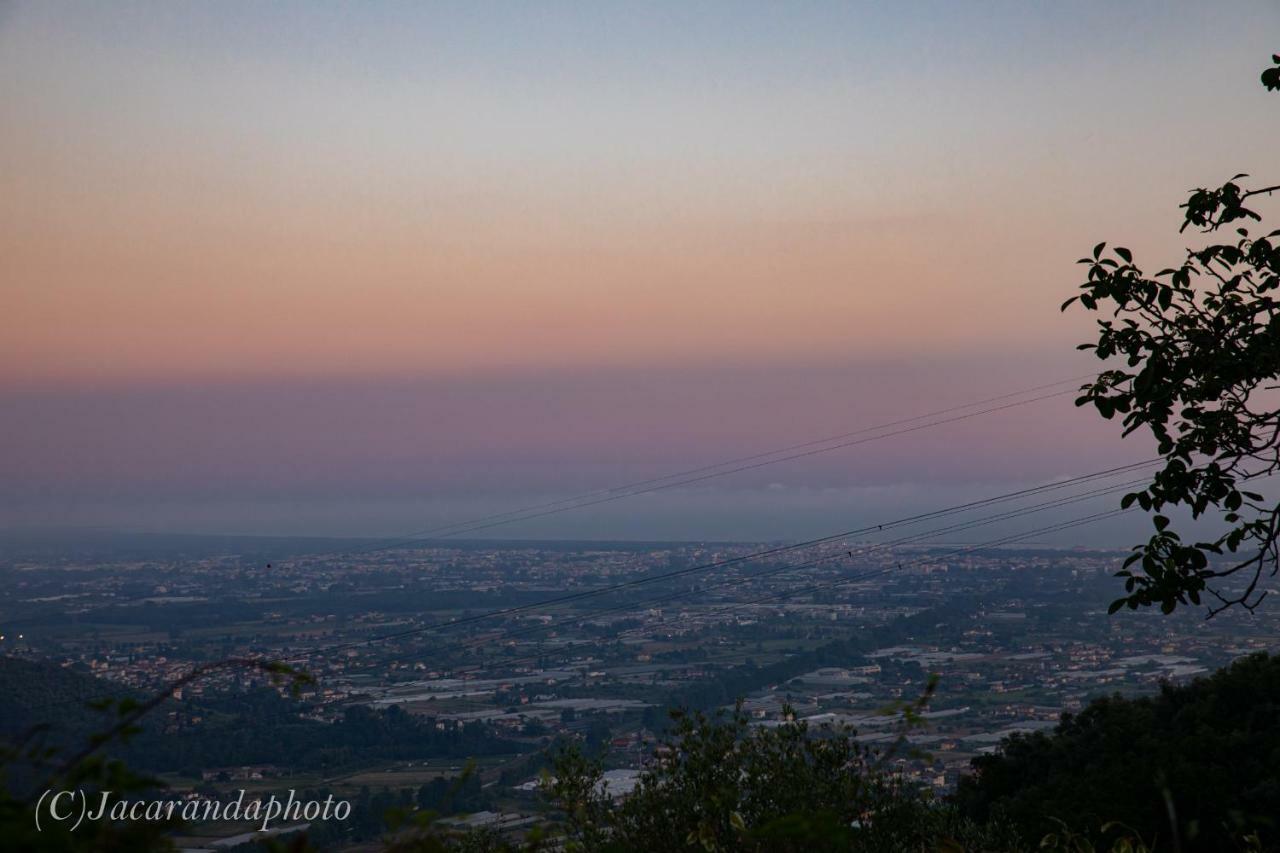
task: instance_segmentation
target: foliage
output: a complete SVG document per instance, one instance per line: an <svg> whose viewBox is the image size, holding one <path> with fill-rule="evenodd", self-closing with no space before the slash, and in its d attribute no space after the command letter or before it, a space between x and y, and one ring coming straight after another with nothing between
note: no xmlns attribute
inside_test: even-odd
<svg viewBox="0 0 1280 853"><path fill-rule="evenodd" d="M17 849L46 851L166 851L174 848L167 834L180 826L179 820L83 821L76 828L46 819L38 829L35 818L38 796L44 790L85 790L96 804L98 792L109 791L108 804L121 798L146 799L165 786L160 781L135 773L120 756L146 758L151 766L226 764L251 753L258 762L276 755L295 763L323 743L328 745L325 755L359 754L363 757L423 751L463 754L514 745L493 738L482 725L438 731L433 720L423 720L394 707L381 712L355 705L334 725L296 721L296 713L286 713L276 691L268 689L239 696L233 704L254 716L231 716L228 725L211 727L199 735L162 733L145 719L178 688L230 666L260 671L295 688L310 681L308 676L280 663L253 659L229 659L205 664L148 698L107 688L96 679L37 662L0 658L0 675L14 698L47 700L30 707L18 701L6 702L0 718L0 775L0 835ZM442 850L501 851L516 849L494 833L452 828L436 820L442 812L479 810L489 804L478 777L471 768L455 782L424 785L418 792L416 811L411 792L361 791L348 822L313 823L307 833L248 845L252 849L304 852L376 837L388 829L384 847L396 851ZM36 714L59 719L60 727L45 722L24 727ZM303 798L323 801L326 791L307 791ZM521 849L535 849L542 830L538 830ZM245 754L242 732L259 745Z"/></svg>
<svg viewBox="0 0 1280 853"><path fill-rule="evenodd" d="M953 849L1013 849L1013 833L994 825L967 820L953 809L932 803L884 770L883 761L860 746L849 729L828 727L812 729L804 722L785 722L775 727L752 727L739 706L729 717L674 713L675 728L628 797L618 802L601 786L602 767L573 748L561 753L555 764L555 776L546 782L550 798L565 815L570 849L591 851L690 850L788 851L937 849L939 844L951 844Z"/></svg>
<svg viewBox="0 0 1280 853"><path fill-rule="evenodd" d="M0 786L0 836L15 849L47 851L145 851L173 849L165 833L180 824L176 819L144 820L88 820L69 825L49 818L38 822L36 816L43 791L83 791L96 803L103 794L110 814L110 805L131 795L140 796L164 787L160 781L135 773L122 761L103 754L108 745L126 743L143 731L140 722L178 689L221 669L240 668L266 672L274 682L288 682L293 689L311 681L309 676L280 662L242 658L231 658L198 666L155 695L141 700L131 695L110 695L87 702L90 708L107 716L106 728L88 736L80 747L64 758L58 745L47 742L48 725L42 724L32 727L0 746L0 770L27 769L27 776L43 780L34 785L16 785L7 777Z"/></svg>
<svg viewBox="0 0 1280 853"><path fill-rule="evenodd" d="M1280 230L1255 236L1245 224L1261 221L1252 200L1280 189L1280 184L1247 189L1239 174L1219 187L1194 189L1184 205L1183 231L1190 226L1210 234L1235 224L1234 240L1188 249L1182 264L1147 276L1127 249L1099 243L1081 263L1089 269L1080 294L1064 302L1063 310L1075 303L1090 311L1110 311L1111 319L1099 319L1097 342L1080 345L1113 364L1083 389L1076 405L1093 405L1104 419L1123 415L1124 436L1145 429L1154 437L1164 464L1146 487L1123 497L1122 507L1136 503L1153 516L1154 534L1135 549L1121 570L1126 595L1112 603L1111 611L1158 604L1165 613L1208 596L1211 614L1236 604L1252 610L1267 595L1258 584L1280 568L1280 506L1245 488L1248 481L1280 471L1280 409L1273 394L1280 376ZM1169 507L1187 507L1194 518L1219 511L1229 529L1213 541L1185 543L1162 511ZM1280 90L1280 54L1261 77L1268 90Z"/></svg>
<svg viewBox="0 0 1280 853"><path fill-rule="evenodd" d="M0 784L0 836L9 850L65 852L94 851L129 853L172 850L171 843L165 834L172 826L165 821L86 821L77 826L46 820L37 828L34 818L33 798L15 794L7 784ZM51 772L40 789L76 789L113 792L108 802L163 787L155 780L132 772L122 762L95 754L86 755L75 763L60 766L56 759L56 749L43 744L38 731L33 730L27 736L0 748L0 773L17 764L44 768Z"/></svg>
<svg viewBox="0 0 1280 853"><path fill-rule="evenodd" d="M1052 733L1019 734L1006 739L999 753L974 759L975 775L962 778L955 800L965 814L980 821L998 813L1010 819L1027 838L1051 834L1060 841L1075 834L1092 845L1124 836L1149 840L1153 847L1166 847L1175 836L1184 850L1227 850L1243 845L1244 836L1255 833L1265 849L1280 849L1280 774L1280 658L1259 654L1242 659L1204 679L1179 687L1165 685L1156 697L1132 699L1113 697L1096 700L1077 716L1066 715Z"/></svg>
<svg viewBox="0 0 1280 853"><path fill-rule="evenodd" d="M525 751L529 746L498 737L491 727L479 722L437 728L435 719L406 713L395 705L382 711L354 705L334 723L328 724L301 717L299 703L266 686L222 696L207 695L193 702L170 699L164 708L204 717L198 725L167 726L161 714L135 721L140 730L126 742L115 741L109 748L111 755L145 771L162 772L241 765L273 764L308 771L329 771L371 760L458 758ZM101 717L89 707L88 697L106 697L140 703L146 698L91 676L74 673L49 663L0 657L0 685L11 699L0 707L0 737L16 737L39 722L46 742L65 748L76 746L97 732Z"/></svg>

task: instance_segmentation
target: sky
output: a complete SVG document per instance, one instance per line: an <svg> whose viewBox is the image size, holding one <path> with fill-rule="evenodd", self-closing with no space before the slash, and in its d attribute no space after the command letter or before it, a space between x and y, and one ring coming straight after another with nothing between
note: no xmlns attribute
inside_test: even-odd
<svg viewBox="0 0 1280 853"><path fill-rule="evenodd" d="M1095 366L1072 349L1090 335L1090 317L1057 311L1080 279L1074 260L1103 238L1129 246L1156 269L1180 258L1178 205L1188 188L1275 169L1276 107L1256 80L1280 34L1280 5L1242 0L1224 3L235 3L0 4L0 527L91 526L170 531L390 535L881 423L1081 374ZM1072 406L1068 396L952 426L505 529L503 535L600 538L785 538L1141 459L1148 448Z"/></svg>

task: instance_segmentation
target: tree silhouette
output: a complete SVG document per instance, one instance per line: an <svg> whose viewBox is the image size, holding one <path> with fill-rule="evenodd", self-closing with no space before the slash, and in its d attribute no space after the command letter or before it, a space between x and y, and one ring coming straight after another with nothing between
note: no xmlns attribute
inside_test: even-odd
<svg viewBox="0 0 1280 853"><path fill-rule="evenodd" d="M1111 365L1083 388L1076 405L1093 405L1104 419L1123 414L1124 436L1145 429L1156 439L1164 465L1144 488L1123 497L1122 506L1138 505L1153 516L1154 534L1128 557L1121 572L1126 594L1112 603L1110 611L1158 604L1166 614L1180 605L1206 603L1211 616L1232 605L1253 610L1267 594L1259 584L1280 569L1280 508L1245 486L1280 469L1280 407L1273 392L1280 386L1280 230L1256 237L1246 225L1262 217L1248 206L1258 197L1280 191L1280 184L1247 189L1238 174L1216 189L1194 189L1185 204L1181 232L1192 226L1209 235L1234 224L1235 240L1189 249L1182 264L1148 276L1135 263L1130 250L1099 243L1081 263L1089 269L1080 294L1064 302L1062 310L1078 302L1086 310L1111 313L1099 321L1098 341L1080 345ZM1229 529L1215 540L1185 544L1162 509L1186 507L1194 518L1220 512ZM1280 57L1260 75L1267 90L1280 90Z"/></svg>

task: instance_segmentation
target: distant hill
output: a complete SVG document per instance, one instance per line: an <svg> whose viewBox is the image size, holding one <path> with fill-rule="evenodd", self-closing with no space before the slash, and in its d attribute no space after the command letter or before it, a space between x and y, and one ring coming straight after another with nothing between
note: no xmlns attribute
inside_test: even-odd
<svg viewBox="0 0 1280 853"><path fill-rule="evenodd" d="M136 694L86 672L78 671L48 662L7 657L0 657L0 693L5 699L0 704L0 737L10 740L37 726L47 726L49 737L60 743L102 727L105 718L102 713L91 709L87 703L91 700L107 697L120 698Z"/></svg>
<svg viewBox="0 0 1280 853"><path fill-rule="evenodd" d="M7 657L0 658L0 732L0 744L23 747L51 747L62 753L83 745L92 734L106 730L113 718L88 706L89 701L106 697L123 698L132 694L120 687L88 674L47 662ZM48 773L29 761L18 759L4 766L4 782L11 791L22 791Z"/></svg>
<svg viewBox="0 0 1280 853"><path fill-rule="evenodd" d="M199 702L169 701L142 721L143 731L125 743L111 743L107 751L139 770L150 772L181 772L190 776L210 767L268 764L323 771L394 759L460 758L527 751L532 747L496 736L490 728L480 723L437 729L433 720L409 714L396 707L380 711L361 706L349 706L338 723L326 724L299 716L307 706L300 701L284 698L271 688L263 687L202 698ZM137 695L95 677L50 663L0 657L0 738L11 743L40 726L40 742L63 749L82 746L90 737L109 728L115 717L88 707L91 699ZM198 716L202 721L166 730L167 713L181 708L188 719Z"/></svg>

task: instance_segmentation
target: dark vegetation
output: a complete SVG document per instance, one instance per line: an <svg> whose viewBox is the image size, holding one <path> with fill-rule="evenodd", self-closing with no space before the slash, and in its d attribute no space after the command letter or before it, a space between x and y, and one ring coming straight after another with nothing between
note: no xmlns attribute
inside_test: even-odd
<svg viewBox="0 0 1280 853"><path fill-rule="evenodd" d="M619 802L598 792L601 765L572 746L557 753L549 793L559 822L526 840L525 849L536 849L543 835L576 850L835 851L926 850L1279 850L1280 839L1280 658L1255 654L1205 679L1146 698L1108 697L1063 720L1052 733L1012 737L996 755L980 758L951 801L936 803L892 777L881 757L866 751L844 730L810 730L801 722L753 728L739 711L725 718L678 713L634 794ZM1154 533L1121 572L1126 593L1113 610L1159 605L1166 614L1183 604L1255 608L1265 594L1260 582L1280 569L1280 509L1243 485L1280 467L1280 410L1266 407L1265 395L1280 373L1280 231L1257 237L1241 226L1234 241L1190 250L1182 264L1147 277L1125 249L1094 248L1079 301L1088 310L1112 309L1089 348L1124 365L1102 372L1081 399L1109 418L1122 414L1127 434L1145 428L1156 438L1165 465L1148 486L1124 499L1153 514ZM146 768L279 760L298 767L336 765L352 759L512 751L481 728L442 731L402 712L353 708L333 727L309 723L270 690L199 708L215 721L201 731L164 730L165 720L130 716L137 700L125 695L116 711L140 727L112 725L111 754L91 748L59 767L54 753L84 737L93 717L82 702L103 689L75 674L15 661L3 661L7 700L0 704L0 731L14 742L2 755L7 784L0 792L0 839L15 850L164 850L163 823L93 821L76 834L61 826L35 833L29 803L13 784L12 770L23 762L52 784L131 792L156 784L129 771L119 756ZM416 793L361 793L358 825L331 839L367 838L380 809L411 817L387 843L392 850L503 849L509 846L492 835L450 833L433 822L433 809L482 805L484 793L466 777L458 784L425 786ZM768 666L745 666L668 698L684 706L711 707L768 681L784 681L816 663L849 659L865 650L853 637ZM1217 189L1198 189L1187 199L1184 225L1208 232L1261 219L1247 203L1280 187L1244 188L1238 176ZM1230 529L1215 540L1185 545L1161 510L1187 507L1195 517L1218 511ZM927 610L892 627L917 640L944 640L955 624ZM1262 74L1267 89L1280 91L1280 61ZM902 709L909 725L920 706Z"/></svg>
<svg viewBox="0 0 1280 853"><path fill-rule="evenodd" d="M847 730L785 723L772 728L752 727L744 715L673 714L673 725L632 795L619 801L600 788L602 765L574 745L556 752L547 791L562 823L545 827L547 838L562 830L567 849L603 853L652 850L837 851L1150 851L1280 850L1280 779L1274 769L1280 757L1280 658L1260 654L1245 658L1212 676L1144 698L1105 697L1066 719L1051 733L1013 736L996 755L980 758L954 797L940 802L905 785L886 769L885 758L902 748L902 740L881 756L860 747ZM410 830L407 838L445 843L446 837L429 829ZM494 838L472 840L478 849L515 849Z"/></svg>
<svg viewBox="0 0 1280 853"><path fill-rule="evenodd" d="M1274 769L1280 759L1280 658L1254 654L1207 678L1145 698L1103 697L1050 732L1007 739L998 754L978 759L952 801L938 802L902 784L888 771L883 758L860 747L846 730L784 724L774 728L751 727L743 715L676 714L665 742L632 797L616 802L596 789L602 766L576 745L562 744L549 756L532 755L520 773L551 761L550 803L559 816L540 831L547 839L566 831L571 848L596 851L665 849L716 850L1108 850L1175 849L1196 851L1280 849L1280 778ZM443 844L482 849L507 849L498 837L460 835L432 821L431 815L489 807L491 802L474 774L460 780L431 782L416 790L360 792L351 823L316 825L309 838L313 847L373 838L388 830L387 814L415 817L393 834L399 849L444 849ZM31 849L160 849L165 840L153 828L106 824L52 846L57 834L33 839ZM92 762L81 783L144 791L150 783L108 760ZM403 714L364 713L343 735L381 745L383 731L401 732ZM30 814L15 800L0 802L5 820L30 826Z"/></svg>
<svg viewBox="0 0 1280 853"><path fill-rule="evenodd" d="M1116 696L1097 700L1076 716L1067 715L1053 732L1017 735L1005 741L1000 753L974 760L974 775L964 778L954 799L965 814L979 821L998 815L1008 818L1026 839L1051 833L1059 819L1080 833L1097 839L1105 822L1119 820L1149 841L1162 838L1161 848L1210 851L1232 849L1241 837L1255 832L1267 850L1280 848L1280 658L1254 654L1210 676L1180 687L1166 686L1154 697L1127 699Z"/></svg>
<svg viewBox="0 0 1280 853"><path fill-rule="evenodd" d="M1110 315L1098 320L1097 341L1081 345L1109 365L1084 389L1077 405L1092 405L1107 420L1121 414L1125 435L1144 430L1154 438L1164 464L1147 486L1124 497L1123 506L1137 505L1152 515L1154 534L1136 549L1121 573L1126 593L1112 608L1158 605L1166 614L1181 605L1208 605L1211 614L1232 606L1254 609L1267 594L1260 582L1280 571L1280 506L1258 492L1260 479L1280 470L1280 412L1274 392L1280 373L1280 230L1264 233L1255 202L1280 190L1280 184L1256 186L1240 173L1219 187L1194 189L1183 206L1183 227L1214 235L1230 227L1231 241L1190 247L1180 263L1149 275L1137 266L1130 250L1100 243L1080 262L1089 268L1080 294L1063 303ZM1181 507L1193 516L1219 515L1226 530L1210 541L1183 542L1166 512ZM1280 54L1262 74L1263 86L1280 92Z"/></svg>
<svg viewBox="0 0 1280 853"><path fill-rule="evenodd" d="M173 702L140 722L140 730L126 742L109 745L110 754L143 771L193 773L194 769L243 765L276 765L304 771L331 772L380 760L468 757L523 752L529 746L499 738L480 722L438 729L434 718L413 716L394 706L383 711L352 705L338 722L329 724L299 717L299 704L268 687L191 702ZM109 695L124 699L133 695L91 676L79 674L53 665L11 658L0 658L0 682L10 699L0 704L0 737L12 740L40 726L40 740L63 750L80 743L102 728L102 716L86 703ZM200 725L183 724L195 714L203 717Z"/></svg>
<svg viewBox="0 0 1280 853"><path fill-rule="evenodd" d="M586 851L693 850L787 851L936 849L942 843L959 845L958 849L1011 849L1018 842L1011 831L993 820L979 826L948 805L935 804L900 783L884 770L883 758L861 748L846 729L824 728L812 730L804 723L785 723L775 728L753 728L739 710L729 716L677 715L671 735L630 796L618 802L599 789L600 766L572 749L558 756L549 797L565 816L569 847Z"/></svg>

